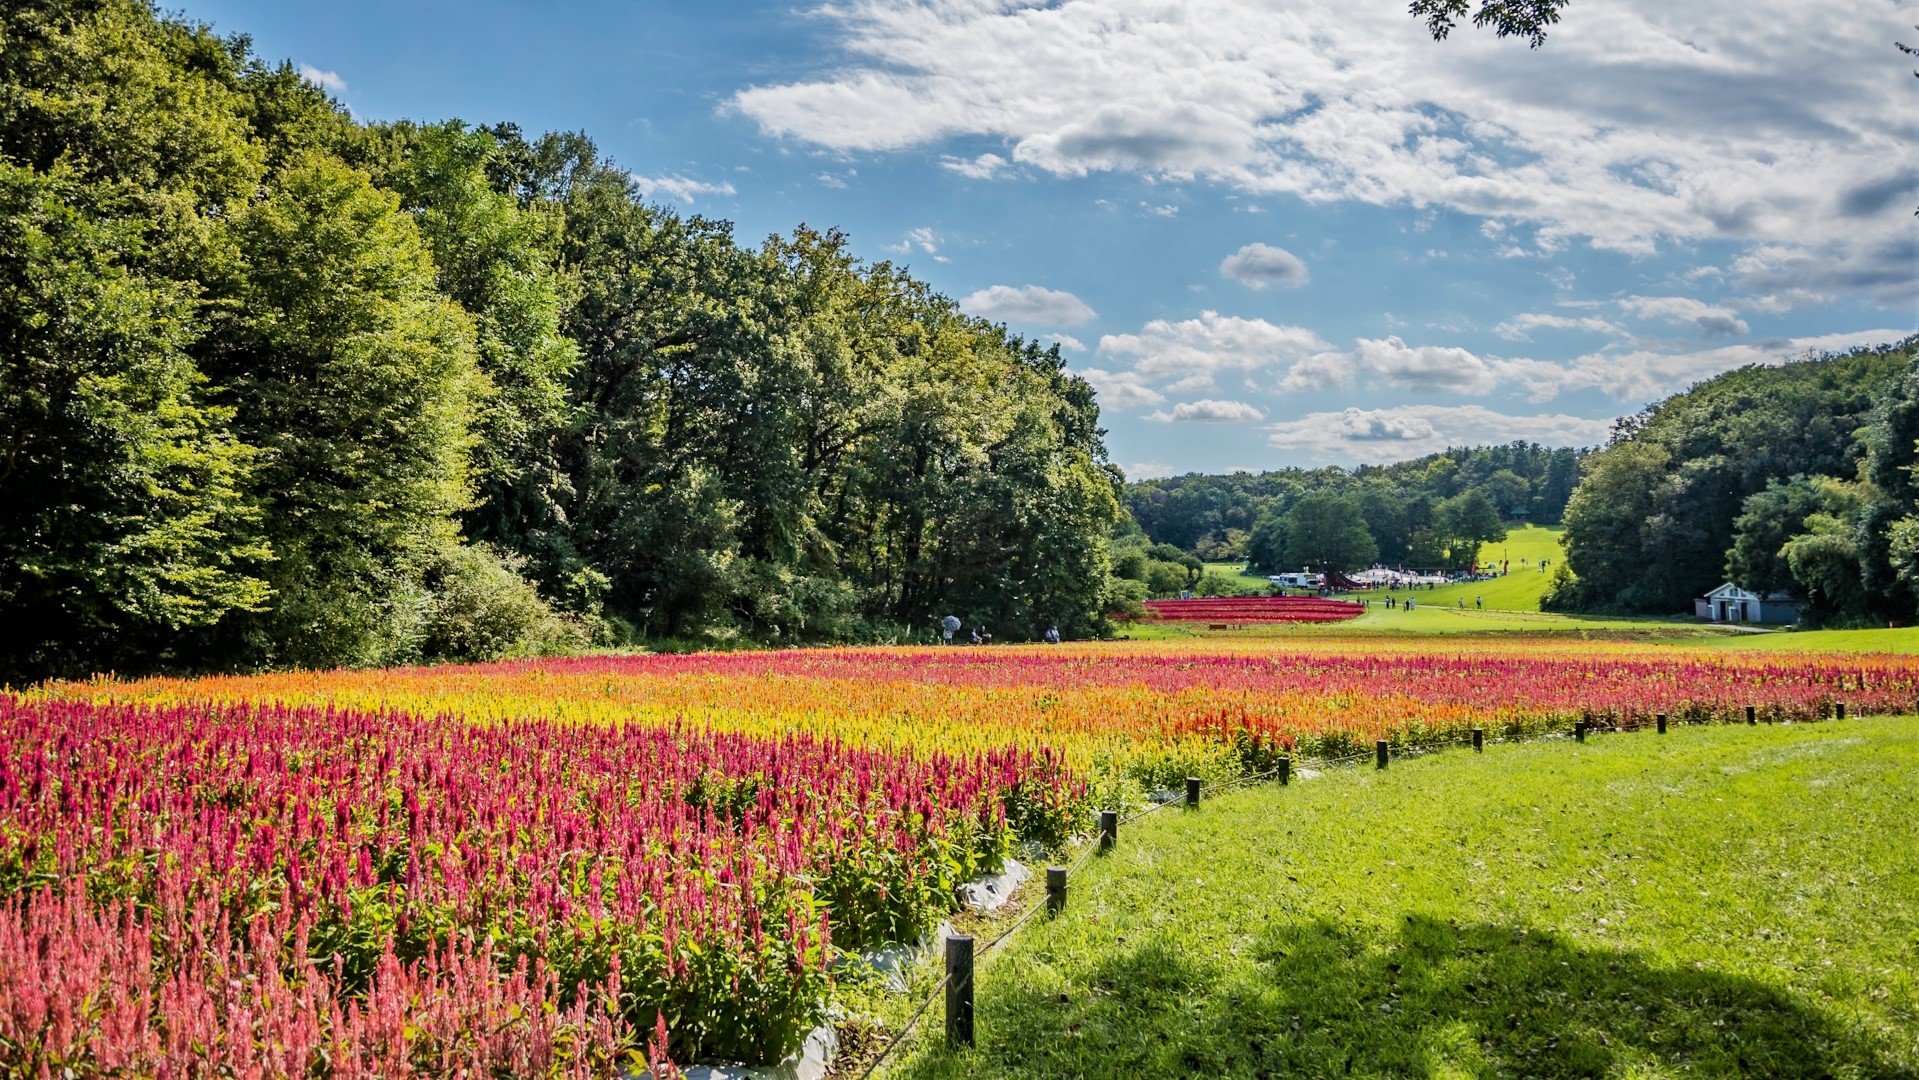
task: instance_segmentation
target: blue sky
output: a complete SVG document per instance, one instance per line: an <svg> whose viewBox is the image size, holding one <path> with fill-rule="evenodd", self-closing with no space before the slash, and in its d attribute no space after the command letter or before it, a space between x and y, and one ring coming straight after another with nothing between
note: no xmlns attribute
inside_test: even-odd
<svg viewBox="0 0 1919 1080"><path fill-rule="evenodd" d="M502 2L186 0L185 15L252 38L262 57L290 60L364 119L459 119L588 132L656 202L732 222L747 243L801 223L845 229L862 258L902 262L968 310L1062 345L1071 365L1099 388L1111 456L1132 476L1400 460L1453 446L1524 439L1554 445L1597 445L1615 417L1731 367L1902 338L1919 326L1919 80L1891 42L1918 37L1919 6L1877 0L1575 0L1544 49L1465 30L1434 44L1397 0L885 0L783 3Z"/></svg>

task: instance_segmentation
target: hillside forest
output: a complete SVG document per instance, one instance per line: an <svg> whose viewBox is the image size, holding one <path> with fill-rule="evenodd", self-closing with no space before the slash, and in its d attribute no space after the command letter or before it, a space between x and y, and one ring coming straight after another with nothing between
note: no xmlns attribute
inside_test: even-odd
<svg viewBox="0 0 1919 1080"><path fill-rule="evenodd" d="M1200 584L1202 560L1244 559L1258 572L1386 564L1433 570L1470 569L1483 543L1498 539L1510 521L1563 526L1564 558L1557 561L1543 606L1562 613L1688 615L1694 599L1727 580L1760 593L1783 592L1807 601L1804 620L1823 627L1909 625L1919 611L1919 337L1884 346L1730 371L1619 420L1607 447L1591 451L1551 450L1525 444L1450 451L1391 466L1186 476L1128 484L1124 495L1137 529L1123 533L1113 561L1123 572L1134 565L1157 592Z"/></svg>
<svg viewBox="0 0 1919 1080"><path fill-rule="evenodd" d="M1919 605L1919 383L1919 336L1885 347L1728 372L1619 422L1609 446L1586 459L1583 478L1564 511L1566 553L1544 604L1549 610L1665 614L1688 610L1692 598L1726 580L1760 593L1783 591L1809 601L1808 621L1829 626L1910 625Z"/></svg>

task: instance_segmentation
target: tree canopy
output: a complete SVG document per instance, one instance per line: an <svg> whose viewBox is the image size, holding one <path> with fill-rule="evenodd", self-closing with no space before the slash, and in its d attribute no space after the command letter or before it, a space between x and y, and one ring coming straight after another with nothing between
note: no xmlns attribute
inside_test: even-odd
<svg viewBox="0 0 1919 1080"><path fill-rule="evenodd" d="M1791 591L1812 601L1812 618L1833 622L1909 621L1919 600L1919 581L1901 561L1915 505L1911 471L1919 438L1919 337L1894 345L1729 372L1622 421L1612 445L1593 457L1566 510L1566 558L1546 603L1561 610L1667 613L1689 609L1691 599L1729 578L1746 589Z"/></svg>
<svg viewBox="0 0 1919 1080"><path fill-rule="evenodd" d="M1109 536L1122 511L1091 387L1066 371L1059 353L968 315L896 266L855 259L841 233L804 227L748 247L725 224L647 205L624 170L577 132L528 137L510 123L361 124L290 68L141 0L34 0L0 10L0 494L0 681L71 673L458 660L630 640L836 641L925 631L944 613L988 623L1000 637L1098 632L1111 589Z"/></svg>

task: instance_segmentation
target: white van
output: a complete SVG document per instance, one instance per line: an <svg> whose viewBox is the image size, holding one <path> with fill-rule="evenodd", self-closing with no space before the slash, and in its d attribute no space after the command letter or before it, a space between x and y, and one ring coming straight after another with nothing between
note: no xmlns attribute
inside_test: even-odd
<svg viewBox="0 0 1919 1080"><path fill-rule="evenodd" d="M1303 573L1286 573L1269 576L1268 580L1272 585L1290 588L1316 588L1320 587L1322 576L1318 574Z"/></svg>

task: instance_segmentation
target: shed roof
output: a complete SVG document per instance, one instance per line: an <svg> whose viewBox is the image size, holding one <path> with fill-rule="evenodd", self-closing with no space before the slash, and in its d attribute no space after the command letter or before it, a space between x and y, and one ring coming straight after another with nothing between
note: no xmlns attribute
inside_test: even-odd
<svg viewBox="0 0 1919 1080"><path fill-rule="evenodd" d="M1787 592L1776 590L1763 595L1744 589L1729 581L1705 594L1708 600L1730 600L1769 603L1800 603L1800 601Z"/></svg>

